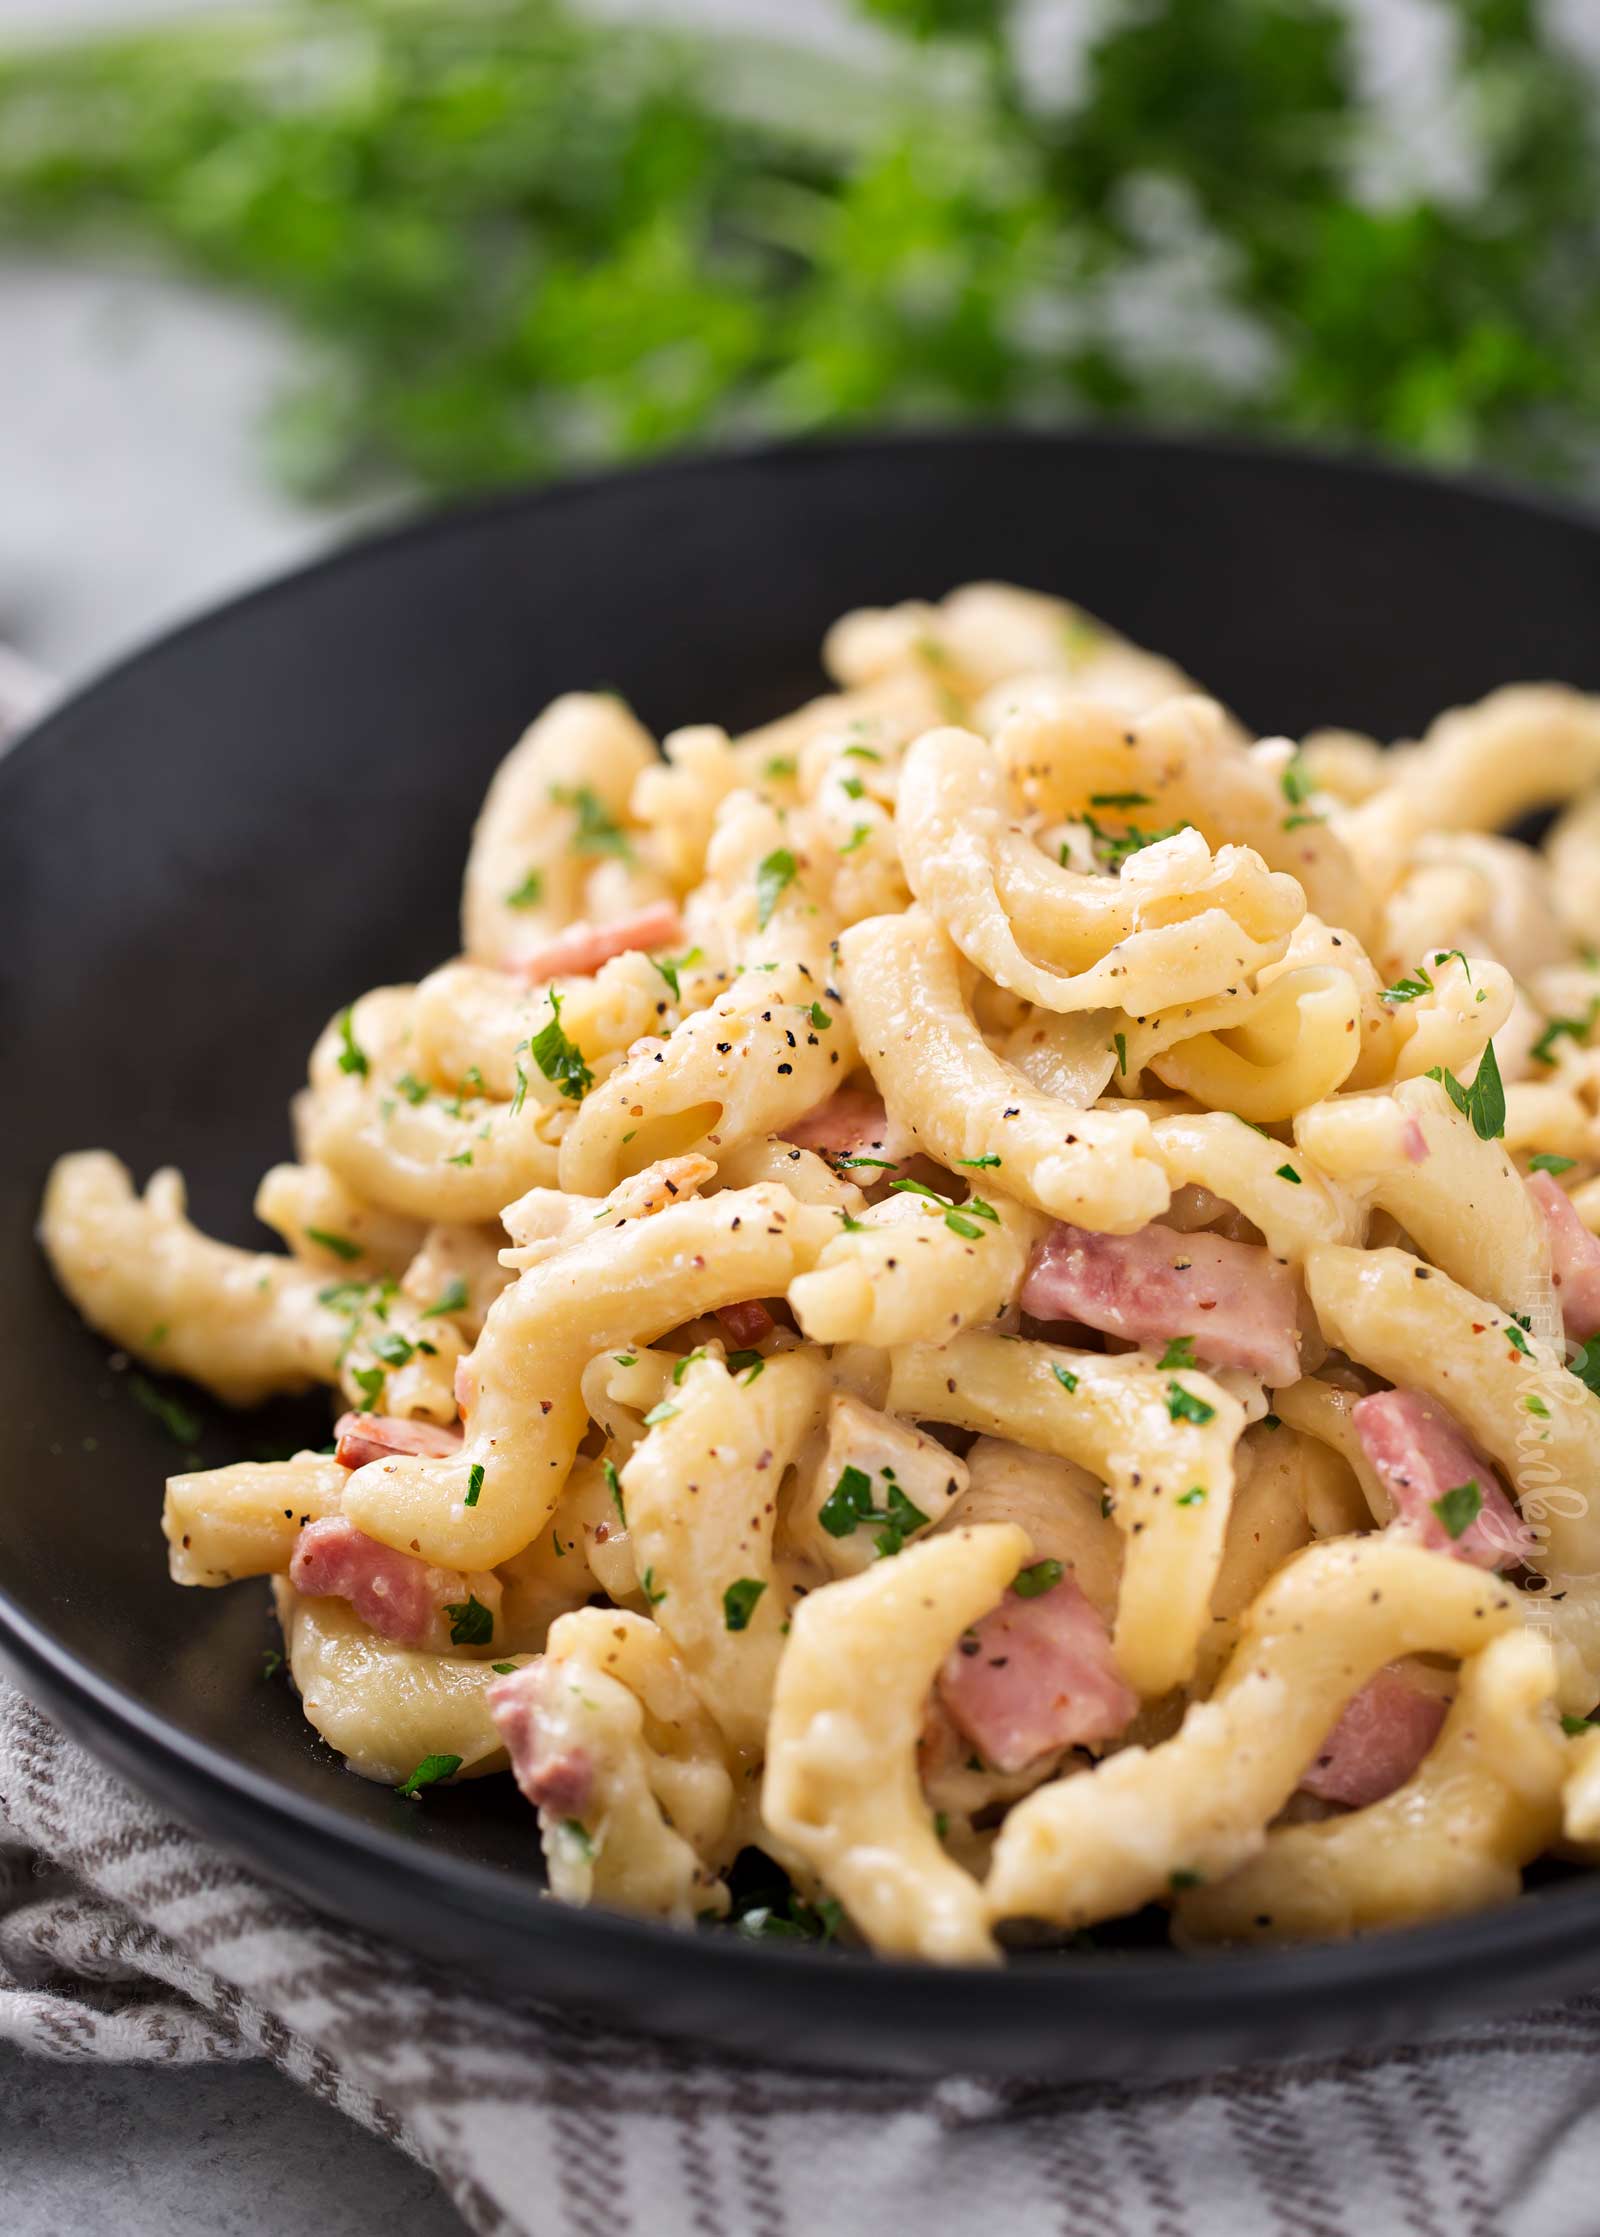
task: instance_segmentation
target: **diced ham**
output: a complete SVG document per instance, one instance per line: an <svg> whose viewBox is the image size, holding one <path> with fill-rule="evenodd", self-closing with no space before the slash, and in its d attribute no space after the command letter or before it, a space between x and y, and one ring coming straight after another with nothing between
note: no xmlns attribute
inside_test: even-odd
<svg viewBox="0 0 1600 2237"><path fill-rule="evenodd" d="M445 1427L426 1421L351 1411L341 1415L335 1425L335 1458L340 1465L352 1470L395 1454L445 1458L460 1449L462 1431L456 1426Z"/></svg>
<svg viewBox="0 0 1600 2237"><path fill-rule="evenodd" d="M371 1629L400 1645L419 1646L430 1639L444 1601L466 1598L462 1577L364 1535L342 1517L332 1516L309 1523L298 1534L288 1575L295 1590L311 1598L344 1598Z"/></svg>
<svg viewBox="0 0 1600 2237"><path fill-rule="evenodd" d="M1490 1463L1471 1443L1451 1414L1427 1395L1394 1388L1359 1400L1351 1414L1364 1454L1393 1502L1397 1524L1431 1550L1446 1552L1488 1570L1512 1566L1528 1558L1536 1545L1500 1484ZM1447 1493L1469 1483L1477 1484L1481 1500L1480 1512L1455 1538L1434 1509Z"/></svg>
<svg viewBox="0 0 1600 2237"><path fill-rule="evenodd" d="M664 900L652 903L626 916L593 925L579 920L538 947L516 958L513 968L531 982L541 983L557 977L592 975L615 956L634 950L651 950L678 944L683 939L683 926L675 903Z"/></svg>
<svg viewBox="0 0 1600 2237"><path fill-rule="evenodd" d="M808 1113L784 1126L782 1138L797 1146L833 1156L868 1154L898 1162L914 1154L915 1143L905 1130L889 1119L882 1098L870 1087L845 1086Z"/></svg>
<svg viewBox="0 0 1600 2237"><path fill-rule="evenodd" d="M540 1718L549 1687L549 1672L542 1656L503 1677L487 1690L485 1698L494 1722L508 1750L517 1786L530 1803L559 1817L582 1817L593 1796L594 1762L588 1750L555 1734Z"/></svg>
<svg viewBox="0 0 1600 2237"><path fill-rule="evenodd" d="M1551 1244L1554 1286L1558 1290L1567 1335L1582 1344L1600 1330L1600 1241L1587 1229L1569 1197L1548 1172L1530 1175L1527 1185L1544 1220Z"/></svg>
<svg viewBox="0 0 1600 2237"><path fill-rule="evenodd" d="M1419 1164L1427 1159L1430 1153L1424 1130L1415 1116L1407 1115L1401 1131L1401 1138L1406 1157L1412 1164Z"/></svg>
<svg viewBox="0 0 1600 2237"><path fill-rule="evenodd" d="M776 1328L777 1322L761 1300L749 1300L728 1305L717 1309L716 1316L737 1349L754 1348Z"/></svg>
<svg viewBox="0 0 1600 2237"><path fill-rule="evenodd" d="M1106 1624L1069 1575L1044 1592L1029 1598L1010 1591L1000 1605L978 1621L946 1659L937 1681L938 1695L949 1716L991 1766L1003 1772L1016 1772L1043 1755L1114 1736L1124 1729L1138 1708L1138 1697L1117 1672Z"/></svg>
<svg viewBox="0 0 1600 2237"><path fill-rule="evenodd" d="M1131 1236L1104 1235L1057 1223L1034 1249L1019 1296L1023 1311L1042 1321L1071 1321L1143 1344L1191 1336L1197 1355L1215 1364L1245 1369L1278 1386L1299 1378L1297 1286L1292 1271L1262 1248L1203 1232L1185 1233L1153 1222Z"/></svg>
<svg viewBox="0 0 1600 2237"><path fill-rule="evenodd" d="M1359 1808L1375 1803L1404 1785L1431 1748L1448 1712L1444 1699L1412 1683L1398 1670L1385 1667L1352 1697L1301 1782L1302 1790L1318 1798Z"/></svg>

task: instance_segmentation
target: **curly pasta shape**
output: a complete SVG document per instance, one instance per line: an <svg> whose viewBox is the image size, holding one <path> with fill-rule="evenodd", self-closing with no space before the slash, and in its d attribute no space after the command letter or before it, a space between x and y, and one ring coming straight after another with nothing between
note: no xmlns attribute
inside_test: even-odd
<svg viewBox="0 0 1600 2237"><path fill-rule="evenodd" d="M730 1748L747 1762L762 1754L773 1686L795 1595L773 1555L779 1490L786 1470L821 1419L828 1388L826 1369L815 1355L796 1352L771 1359L752 1383L710 1358L694 1361L670 1395L668 1417L647 1431L620 1473L626 1523L641 1576L649 1574L654 1617Z"/></svg>
<svg viewBox="0 0 1600 2237"><path fill-rule="evenodd" d="M1553 1842L1559 1828L1569 1749L1554 1715L1555 1659L1548 1645L1526 1633L1511 1632L1493 1640L1463 1665L1460 1687L1440 1735L1414 1775L1385 1799L1337 1818L1273 1830L1260 1854L1218 1884L1181 1894L1175 1911L1178 1938L1191 1944L1219 1941L1265 1943L1339 1936L1465 1914L1508 1902L1520 1891L1522 1868Z"/></svg>
<svg viewBox="0 0 1600 2237"><path fill-rule="evenodd" d="M1115 880L1057 867L1017 828L1005 772L986 740L954 728L929 732L910 749L901 774L894 824L911 891L969 959L993 981L1051 1010L1067 1012L1116 1005L1130 1011L1208 997L1278 958L1304 908L1304 896L1292 878L1274 877L1249 850L1225 845L1214 858L1197 831L1178 834L1131 856Z"/></svg>
<svg viewBox="0 0 1600 2237"><path fill-rule="evenodd" d="M1030 1557L1029 1540L1014 1526L991 1524L932 1536L863 1572L813 1592L798 1609L777 1676L762 1797L766 1822L820 1875L877 1949L945 1961L994 1962L997 1954L985 1922L982 1890L941 1848L917 1778L916 1751L926 1700L941 1664L965 1629L993 1606Z"/></svg>
<svg viewBox="0 0 1600 2237"><path fill-rule="evenodd" d="M979 1215L956 1207L951 1217L940 1200L900 1193L871 1208L826 1245L813 1267L790 1284L789 1302L804 1334L816 1343L866 1343L886 1348L909 1343L940 1343L969 1326L1000 1320L1015 1302L1032 1248L1047 1227L1040 1214L1002 1198Z"/></svg>
<svg viewBox="0 0 1600 2237"><path fill-rule="evenodd" d="M253 1405L270 1396L335 1381L349 1325L320 1295L328 1285L326 1273L290 1258L241 1250L209 1239L187 1221L183 1180L170 1168L154 1174L142 1198L135 1193L126 1166L105 1152L81 1152L58 1158L45 1189L39 1233L57 1280L85 1319L110 1340L156 1368L188 1376L229 1405Z"/></svg>
<svg viewBox="0 0 1600 2237"><path fill-rule="evenodd" d="M607 1225L529 1268L493 1303L466 1372L463 1450L452 1460L399 1457L369 1464L351 1475L344 1513L364 1533L446 1567L491 1568L521 1552L551 1520L588 1420L580 1385L585 1364L598 1352L642 1345L719 1306L783 1293L835 1226L830 1214L799 1204L779 1187L757 1187L684 1202L644 1220Z"/></svg>
<svg viewBox="0 0 1600 2237"><path fill-rule="evenodd" d="M1557 1566L1585 1573L1600 1570L1600 1517L1591 1487L1600 1481L1600 1403L1562 1364L1559 1355L1536 1335L1515 1341L1507 1336L1508 1317L1449 1277L1396 1248L1355 1251L1327 1245L1309 1254L1304 1270L1308 1293L1325 1333L1350 1356L1397 1384L1426 1392L1454 1414L1472 1440L1505 1470L1519 1497L1522 1515L1548 1547Z"/></svg>
<svg viewBox="0 0 1600 2237"><path fill-rule="evenodd" d="M507 1758L485 1700L495 1675L490 1662L399 1647L371 1632L342 1599L303 1597L279 1576L273 1589L292 1679L309 1723L357 1775L389 1786L402 1782L431 1754L460 1758L454 1778L479 1777L505 1769Z"/></svg>
<svg viewBox="0 0 1600 2237"><path fill-rule="evenodd" d="M340 1513L348 1471L334 1459L304 1452L284 1462L246 1463L174 1475L167 1480L162 1520L173 1581L187 1585L217 1588L243 1577L287 1574L298 1534L303 1525Z"/></svg>
<svg viewBox="0 0 1600 2237"><path fill-rule="evenodd" d="M1196 1874L1209 1884L1244 1865L1264 1847L1266 1823L1283 1807L1346 1702L1381 1666L1409 1652L1472 1656L1517 1623L1514 1596L1479 1570L1385 1536L1313 1544L1292 1560L1263 1591L1244 1617L1239 1642L1211 1700L1191 1705L1176 1736L1153 1748L1129 1747L1082 1774L1044 1786L1012 1810L997 1839L987 1893L990 1919L1039 1918L1074 1929L1192 1884Z"/></svg>
<svg viewBox="0 0 1600 2237"><path fill-rule="evenodd" d="M424 1231L421 1223L384 1210L352 1193L336 1175L322 1166L285 1163L270 1168L258 1186L254 1204L255 1217L278 1234L294 1255L323 1270L330 1279L348 1279L403 1272L421 1246Z"/></svg>
<svg viewBox="0 0 1600 2237"><path fill-rule="evenodd" d="M569 693L550 703L494 774L474 829L463 883L462 944L468 958L494 965L510 963L579 917L592 913L590 885L600 839L585 836L581 805L585 795L619 836L603 840L607 848L627 845L623 825L635 781L656 759L653 740L620 701L609 694Z"/></svg>
<svg viewBox="0 0 1600 2237"><path fill-rule="evenodd" d="M1055 1216L1102 1231L1132 1232L1165 1209L1170 1192L1152 1153L1149 1120L1137 1112L1077 1111L1041 1093L988 1049L962 997L954 948L924 911L912 910L898 918L868 920L848 930L839 943L840 972L860 1048L890 1111L937 1161L949 1167L993 1167L1005 1192Z"/></svg>
<svg viewBox="0 0 1600 2237"><path fill-rule="evenodd" d="M1348 1077L1360 1054L1360 993L1356 981L1343 970L1312 968L1287 973L1259 990L1233 1022L1183 1039L1149 1058L1149 1066L1164 1083L1210 1107L1229 1110L1254 1123L1280 1122L1310 1103L1333 1093Z"/></svg>
<svg viewBox="0 0 1600 2237"><path fill-rule="evenodd" d="M1362 1227L1361 1207L1348 1192L1338 1186L1313 1162L1286 1160L1283 1146L1231 1112L1196 1112L1157 1118L1152 1129L1155 1151L1174 1189L1198 1185L1239 1210L1260 1232L1273 1256L1297 1265L1311 1247L1324 1242L1354 1243Z"/></svg>
<svg viewBox="0 0 1600 2237"><path fill-rule="evenodd" d="M783 1128L823 1101L857 1061L850 1021L825 969L796 956L747 967L709 1007L686 1018L663 1045L645 1044L586 1098L562 1143L559 1171L563 1189L602 1196L624 1178L666 1157L707 1150L714 1155Z"/></svg>
<svg viewBox="0 0 1600 2237"><path fill-rule="evenodd" d="M969 1332L940 1349L916 1345L893 1353L887 1405L914 1420L945 1421L1065 1458L1091 1471L1109 1488L1110 1510L1124 1538L1122 1580L1113 1639L1117 1663L1128 1683L1147 1698L1159 1695L1191 1675L1219 1566L1233 1488L1233 1450L1244 1427L1244 1408L1219 1383L1199 1372L1163 1373L1142 1353L1115 1357Z"/></svg>

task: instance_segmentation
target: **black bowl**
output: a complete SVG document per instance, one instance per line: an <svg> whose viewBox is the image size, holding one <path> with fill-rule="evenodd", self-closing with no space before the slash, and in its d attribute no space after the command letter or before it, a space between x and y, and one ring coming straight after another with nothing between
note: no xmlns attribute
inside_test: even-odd
<svg viewBox="0 0 1600 2237"><path fill-rule="evenodd" d="M657 730L697 718L748 726L819 688L815 646L838 612L993 576L1068 594L1187 666L1265 731L1344 722L1392 737L1507 679L1553 677L1600 689L1600 526L1552 503L1369 465L1180 440L1007 435L882 441L673 464L432 517L270 586L155 645L75 697L0 762L0 1041L7 1089L0 1190L6 1479L0 1501L0 1649L25 1686L100 1753L182 1815L306 1897L513 1987L718 2046L863 2067L1144 2076L1293 2051L1332 2051L1600 1980L1600 1883L1587 1876L1542 1886L1502 1913L1344 1946L1183 1958L1162 1947L1031 1955L996 1973L949 1972L556 1909L541 1896L532 1816L500 1779L407 1802L345 1774L261 1665L273 1638L263 1588L183 1592L169 1584L156 1517L174 1446L52 1285L31 1233L47 1163L59 1149L105 1144L136 1168L180 1164L201 1224L244 1242L256 1175L289 1147L285 1111L313 1035L336 1006L370 984L411 977L450 951L468 826L490 771L534 710L563 688L614 685ZM327 1419L325 1406L244 1419L201 1404L206 1459L234 1459Z"/></svg>

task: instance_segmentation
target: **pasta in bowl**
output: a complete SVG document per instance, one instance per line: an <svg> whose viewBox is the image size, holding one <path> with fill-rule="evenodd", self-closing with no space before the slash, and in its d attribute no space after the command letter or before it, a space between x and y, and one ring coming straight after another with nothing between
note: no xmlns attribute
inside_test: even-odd
<svg viewBox="0 0 1600 2237"><path fill-rule="evenodd" d="M1157 1904L1185 1944L1338 1935L1502 1902L1539 1855L1591 1853L1600 1675L1600 1523L1588 1504L1600 1442L1599 964L1585 945L1600 707L1556 686L1511 686L1390 754L1350 734L1255 740L1185 675L1053 598L978 584L941 603L847 616L827 641L834 693L743 737L700 726L655 743L616 698L572 693L541 714L492 783L467 861L460 953L418 983L363 994L322 1033L294 1113L297 1159L268 1173L256 1202L287 1250L250 1254L201 1234L170 1171L140 1193L106 1152L67 1155L50 1175L40 1232L62 1287L118 1347L240 1405L319 1383L338 1395L331 1449L172 1477L163 1514L174 1579L203 1588L270 1576L304 1713L353 1771L408 1791L510 1768L533 1809L553 1895L690 1925L741 1911L740 1859L764 1851L791 1891L761 1922L941 1962L994 1963L1009 1938L1070 1934ZM1562 810L1542 856L1496 831L1536 806Z"/></svg>

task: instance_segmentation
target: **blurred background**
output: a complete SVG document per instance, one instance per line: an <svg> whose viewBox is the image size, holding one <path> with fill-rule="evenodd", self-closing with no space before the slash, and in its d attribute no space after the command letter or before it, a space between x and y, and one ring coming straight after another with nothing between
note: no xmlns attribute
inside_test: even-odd
<svg viewBox="0 0 1600 2237"><path fill-rule="evenodd" d="M197 605L417 498L487 489L670 447L883 423L1115 420L1273 432L1483 466L1591 495L1600 481L1600 0L264 0L0 0L0 637L46 673L72 678Z"/></svg>

